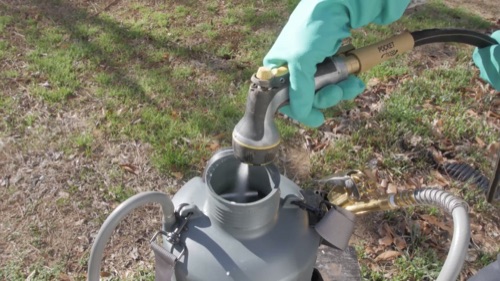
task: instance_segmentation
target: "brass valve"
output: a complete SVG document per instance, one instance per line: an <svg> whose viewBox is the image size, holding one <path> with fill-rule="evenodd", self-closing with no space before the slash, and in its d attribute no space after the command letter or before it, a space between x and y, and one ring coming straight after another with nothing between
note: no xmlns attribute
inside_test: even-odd
<svg viewBox="0 0 500 281"><path fill-rule="evenodd" d="M328 200L333 204L341 207L355 214L360 214L368 212L388 210L411 206L417 203L415 199L413 191L403 191L397 194L389 194L383 197L370 199L374 194L375 189L366 175L362 172L358 170L354 170L346 172L332 175L332 176L319 180L320 183L328 183L334 186L327 196Z"/></svg>

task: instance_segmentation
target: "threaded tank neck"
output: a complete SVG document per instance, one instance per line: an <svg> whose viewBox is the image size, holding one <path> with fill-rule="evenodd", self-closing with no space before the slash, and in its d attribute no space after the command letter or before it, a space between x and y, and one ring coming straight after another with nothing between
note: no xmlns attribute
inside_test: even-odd
<svg viewBox="0 0 500 281"><path fill-rule="evenodd" d="M235 235L261 235L271 228L277 217L280 199L279 186L280 175L278 170L274 165L260 166L249 166L246 177L247 181L247 186L243 193L238 188L238 172L241 162L235 158L232 149L226 149L215 154L208 163L204 175L204 180L208 190L206 214L223 229Z"/></svg>

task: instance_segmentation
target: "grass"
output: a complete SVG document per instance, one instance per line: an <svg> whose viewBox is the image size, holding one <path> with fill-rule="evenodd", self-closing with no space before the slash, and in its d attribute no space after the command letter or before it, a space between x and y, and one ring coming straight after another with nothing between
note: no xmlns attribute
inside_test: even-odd
<svg viewBox="0 0 500 281"><path fill-rule="evenodd" d="M418 250L413 253L411 258L408 254L395 259L394 263L388 263L387 267L393 268L394 274L391 275L391 280L405 281L408 280L434 280L436 279L443 264L432 250L420 251L422 250ZM388 280L381 272L375 271L371 271L367 266L362 266L363 276L363 280L379 281Z"/></svg>
<svg viewBox="0 0 500 281"><path fill-rule="evenodd" d="M75 144L79 150L83 151L86 154L84 155L90 156L92 148L93 136L88 133L83 133L81 134L76 136L75 139Z"/></svg>
<svg viewBox="0 0 500 281"><path fill-rule="evenodd" d="M76 112L85 117L86 130L53 136L54 144L46 144L52 149L60 149L67 155L82 154L87 160L96 159L103 144L124 141L147 143L152 147L151 160L157 171L164 176L182 175L184 180L200 174L213 151L212 145L216 140L221 148L231 146L231 131L243 114L249 77L261 63L262 59L298 1L182 1L123 1L107 10L102 6L85 6L83 1L25 1L30 5L12 5L0 1L0 62L8 68L0 72L0 90L0 138L23 135L27 127L35 128L38 136L51 132L41 125L48 120L57 120L60 114ZM379 112L371 118L357 118L351 124L351 131L325 150L311 156L311 177L318 178L337 170L364 169L375 157L381 157L380 168L391 176L395 182L405 182L407 174L424 173L430 169L425 163L397 157L402 152L399 146L401 138L415 136L422 138L421 144L432 144L445 139L454 144L464 144L478 137L487 144L498 140L498 131L487 123L482 116L470 119L468 111L485 111L486 106L472 94L471 78L478 75L470 63L471 48L450 44L446 49L453 54L442 64L425 68L410 53L380 65L360 76L365 82L377 77L383 83L397 80L399 85L379 99L382 106ZM464 10L449 8L440 1L431 1L428 5L392 24L384 27L372 25L353 31L353 45L363 46L401 31L438 27L459 27L480 30L490 27L488 22ZM91 191L99 194L74 203L80 209L91 209L96 198L112 204L124 201L137 191L128 186L123 171L111 169L104 172L110 184L96 183ZM402 274L393 276L395 280L422 279L425 270L433 272L440 262L428 252L414 251L411 263L407 254L393 264ZM63 267L35 263L30 268L8 263L0 271L0 279L14 280L23 279L33 271L37 280L56 279ZM319 139L320 131L301 127L279 117L277 123L285 145L302 144L303 134ZM330 120L338 121L359 107L357 101L347 101L325 112ZM474 162L482 170L491 170L483 153L476 151L460 151L456 158ZM92 182L99 168L89 165L73 174L76 182ZM465 198L480 212L490 211L480 194L463 190ZM72 196L81 196L86 192L73 183L64 186ZM36 113L36 106L20 99L21 93L26 93L42 110ZM60 197L55 205L69 209L72 202ZM382 272L370 272L372 280L384 280ZM21 144L27 152L31 140L23 139ZM436 136L435 120L440 120L440 136ZM151 280L147 270L141 278ZM45 233L39 232L40 244ZM101 219L104 214L94 214Z"/></svg>
<svg viewBox="0 0 500 281"><path fill-rule="evenodd" d="M39 281L50 280L60 280L66 276L68 276L64 274L64 264L56 264L52 266L48 266L41 260L31 265L27 269L29 273L29 280ZM26 276L21 273L24 269L19 261L8 261L5 267L0 268L0 279L5 280L25 280Z"/></svg>

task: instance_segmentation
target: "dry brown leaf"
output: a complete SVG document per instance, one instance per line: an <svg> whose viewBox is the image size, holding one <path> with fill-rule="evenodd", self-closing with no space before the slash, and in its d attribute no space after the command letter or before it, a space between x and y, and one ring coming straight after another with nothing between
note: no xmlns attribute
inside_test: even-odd
<svg viewBox="0 0 500 281"><path fill-rule="evenodd" d="M215 151L219 149L220 147L220 143L217 141L212 141L208 146L208 147L211 151Z"/></svg>
<svg viewBox="0 0 500 281"><path fill-rule="evenodd" d="M375 258L375 261L381 261L392 260L402 255L402 253L398 251L394 251L390 250L392 251L387 251L382 253Z"/></svg>
<svg viewBox="0 0 500 281"><path fill-rule="evenodd" d="M440 119L434 119L432 123L432 130L435 136L438 137L442 137L442 133L443 121Z"/></svg>
<svg viewBox="0 0 500 281"><path fill-rule="evenodd" d="M120 167L125 171L132 174L137 175L137 167L131 164L120 164Z"/></svg>
<svg viewBox="0 0 500 281"><path fill-rule="evenodd" d="M490 153L490 155L496 155L500 150L500 142L494 142L490 144L489 144L487 148L488 153Z"/></svg>
<svg viewBox="0 0 500 281"><path fill-rule="evenodd" d="M426 109L432 110L434 106L431 104L431 100L426 100L423 105L423 108Z"/></svg>
<svg viewBox="0 0 500 281"><path fill-rule="evenodd" d="M465 260L468 262L472 262L476 261L478 257L478 253L474 250L469 250L466 255Z"/></svg>
<svg viewBox="0 0 500 281"><path fill-rule="evenodd" d="M487 239L486 238L484 235L485 234L479 233L475 233L477 234L472 234L471 236L473 241L478 244L483 245Z"/></svg>
<svg viewBox="0 0 500 281"><path fill-rule="evenodd" d="M386 223L384 223L383 226L386 232L387 233L391 235L393 237L395 236L394 232L390 226Z"/></svg>
<svg viewBox="0 0 500 281"><path fill-rule="evenodd" d="M450 183L440 172L433 170L432 169L431 174L436 181L437 181L438 185L444 186L448 186Z"/></svg>
<svg viewBox="0 0 500 281"><path fill-rule="evenodd" d="M139 254L138 249L137 247L133 247L129 254L129 255L133 260L137 260L139 258Z"/></svg>
<svg viewBox="0 0 500 281"><path fill-rule="evenodd" d="M434 147L430 147L429 150L431 153L433 158L436 163L440 164L444 162L444 158L441 152L435 148Z"/></svg>
<svg viewBox="0 0 500 281"><path fill-rule="evenodd" d="M220 133L212 137L214 138L214 139L219 141L223 139L224 139L226 134L224 133Z"/></svg>
<svg viewBox="0 0 500 281"><path fill-rule="evenodd" d="M376 78L373 78L369 79L369 80L366 85L368 89L370 89L376 86L381 83L380 79Z"/></svg>
<svg viewBox="0 0 500 281"><path fill-rule="evenodd" d="M410 144L415 147L416 146L420 144L422 140L422 137L415 135L413 135L410 139Z"/></svg>
<svg viewBox="0 0 500 281"><path fill-rule="evenodd" d="M360 113L360 117L361 117L365 119L369 119L371 116L372 115L368 112L362 112Z"/></svg>
<svg viewBox="0 0 500 281"><path fill-rule="evenodd" d="M482 230L483 230L483 226L479 224L471 223L470 226L471 230L476 231L474 232L478 232Z"/></svg>
<svg viewBox="0 0 500 281"><path fill-rule="evenodd" d="M453 231L452 227L443 222L439 220L435 217L430 215L427 215L423 214L425 215L420 215L420 217L429 223L433 225L435 225L444 230L445 230L451 234Z"/></svg>
<svg viewBox="0 0 500 281"><path fill-rule="evenodd" d="M398 190L397 191L397 186L395 184L391 183L389 183L387 189L387 194L396 194Z"/></svg>
<svg viewBox="0 0 500 281"><path fill-rule="evenodd" d="M393 239L391 235L387 235L383 237L378 240L379 245L384 246L388 246L392 244L393 243Z"/></svg>
<svg viewBox="0 0 500 281"><path fill-rule="evenodd" d="M178 119L180 117L180 113L177 111L173 110L170 114L170 116L174 119Z"/></svg>
<svg viewBox="0 0 500 281"><path fill-rule="evenodd" d="M484 148L486 145L486 144L482 139L477 136L476 135L475 139L478 144L480 148Z"/></svg>
<svg viewBox="0 0 500 281"><path fill-rule="evenodd" d="M500 114L496 113L492 111L488 111L488 116L491 117L496 118L500 118Z"/></svg>
<svg viewBox="0 0 500 281"><path fill-rule="evenodd" d="M69 275L65 273L59 273L58 280L63 281L70 281L71 279Z"/></svg>
<svg viewBox="0 0 500 281"><path fill-rule="evenodd" d="M391 237L391 239L395 236L394 232L390 226L389 226L387 222L382 222L384 223L380 224L377 230L380 237L385 237L387 236ZM383 239L385 238L381 238Z"/></svg>
<svg viewBox="0 0 500 281"><path fill-rule="evenodd" d="M422 187L423 179L420 177L410 177L407 184L410 190L411 189L415 189L420 188Z"/></svg>
<svg viewBox="0 0 500 281"><path fill-rule="evenodd" d="M387 235L387 231L385 229L383 225L386 224L385 221L384 223L379 225L377 229L377 231L380 237L383 237Z"/></svg>
<svg viewBox="0 0 500 281"><path fill-rule="evenodd" d="M380 184L381 187L386 188L388 187L388 181L386 179L382 179L381 183Z"/></svg>
<svg viewBox="0 0 500 281"><path fill-rule="evenodd" d="M172 172L172 174L175 178L179 180L183 178L184 175L180 172Z"/></svg>
<svg viewBox="0 0 500 281"><path fill-rule="evenodd" d="M412 225L408 225L407 227L407 231L409 232L412 232L414 227L415 228L418 229L422 235L428 235L431 233L431 229L428 222L421 220L416 220Z"/></svg>
<svg viewBox="0 0 500 281"><path fill-rule="evenodd" d="M478 114L474 111L470 109L466 111L467 114L472 117L477 118L478 116Z"/></svg>
<svg viewBox="0 0 500 281"><path fill-rule="evenodd" d="M378 182L378 178L377 171L375 170L374 170L367 169L363 170L363 172L368 178L370 180L374 182Z"/></svg>
<svg viewBox="0 0 500 281"><path fill-rule="evenodd" d="M407 244L405 240L400 236L398 236L394 238L393 241L395 245L398 250L402 250L406 248L407 246Z"/></svg>

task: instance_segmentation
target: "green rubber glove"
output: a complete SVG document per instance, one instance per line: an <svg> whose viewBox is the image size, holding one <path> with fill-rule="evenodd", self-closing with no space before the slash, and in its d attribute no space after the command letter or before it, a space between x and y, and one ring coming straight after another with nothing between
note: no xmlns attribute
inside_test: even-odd
<svg viewBox="0 0 500 281"><path fill-rule="evenodd" d="M314 95L314 76L317 64L336 53L341 44L342 39L349 37L351 29L361 27L370 23L387 24L400 18L411 0L302 0L294 10L285 26L271 49L264 59L264 66L274 68L287 64L290 72L290 105L282 108L281 112L295 119L308 126L315 127L320 126L324 121L324 117L319 109L329 108L344 99L353 99L364 90L364 83L354 76L335 85L329 85Z"/></svg>
<svg viewBox="0 0 500 281"><path fill-rule="evenodd" d="M498 91L500 91L500 45L498 44L496 45L480 49L476 48L474 51L473 56L473 60L476 65L480 70L480 77L488 82ZM494 32L491 37L498 41L500 44L500 29L499 31Z"/></svg>

